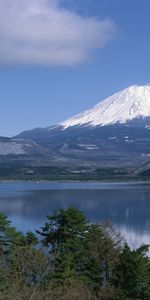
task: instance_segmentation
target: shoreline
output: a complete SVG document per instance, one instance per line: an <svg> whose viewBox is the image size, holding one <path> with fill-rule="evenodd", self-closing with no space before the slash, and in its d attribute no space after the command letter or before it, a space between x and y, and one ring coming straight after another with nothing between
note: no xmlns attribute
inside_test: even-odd
<svg viewBox="0 0 150 300"><path fill-rule="evenodd" d="M3 179L5 180L0 180L0 184L5 183L32 183L36 184L45 183L86 183L109 184L146 184L150 183L150 179L148 180L117 180L119 181L111 180L41 180L12 180L14 179L7 180Z"/></svg>

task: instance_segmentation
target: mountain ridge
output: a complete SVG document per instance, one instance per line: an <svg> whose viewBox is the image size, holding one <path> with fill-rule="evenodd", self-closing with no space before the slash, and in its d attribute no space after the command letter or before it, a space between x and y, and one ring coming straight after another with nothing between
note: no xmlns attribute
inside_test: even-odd
<svg viewBox="0 0 150 300"><path fill-rule="evenodd" d="M103 178L104 175L107 178L119 178L125 174L130 178L138 174L143 171L144 176L149 175L150 163L150 86L140 87L136 86L132 86L109 97L101 104L101 102L92 109L92 117L95 117L95 107L101 110L101 106L105 107L103 116L106 117L106 111L110 122L105 125L99 125L100 122L98 118L98 124L93 125L84 119L85 122L79 122L79 118L75 116L75 125L71 120L66 126L63 122L50 127L42 128L36 128L32 130L22 132L17 136L9 140L2 140L0 144L3 148L0 152L0 164L3 168L15 162L16 167L16 172L18 172L18 166L23 165L23 173L28 175L37 174L37 168L40 168L38 172L49 174L52 172L59 174L73 174L74 179L79 173L83 179L85 174L90 174L91 178L93 173L94 178ZM121 121L117 119L119 112L123 113ZM4 149L5 145L9 147L9 152ZM116 107L117 95L119 95L118 105ZM116 113L111 115L108 111L108 109ZM114 116L115 123L112 123L112 116ZM83 113L79 114L82 120ZM124 95L122 99L121 95Z"/></svg>

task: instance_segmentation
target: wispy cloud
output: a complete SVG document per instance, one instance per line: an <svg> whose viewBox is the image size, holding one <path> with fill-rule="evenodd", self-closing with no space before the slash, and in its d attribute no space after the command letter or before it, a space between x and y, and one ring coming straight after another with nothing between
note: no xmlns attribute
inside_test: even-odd
<svg viewBox="0 0 150 300"><path fill-rule="evenodd" d="M92 50L101 48L113 37L116 32L116 25L109 19L100 20L90 17L85 18L72 11L63 8L59 6L59 0L0 0L0 64L30 64L53 65L71 65L84 62L89 59Z"/></svg>

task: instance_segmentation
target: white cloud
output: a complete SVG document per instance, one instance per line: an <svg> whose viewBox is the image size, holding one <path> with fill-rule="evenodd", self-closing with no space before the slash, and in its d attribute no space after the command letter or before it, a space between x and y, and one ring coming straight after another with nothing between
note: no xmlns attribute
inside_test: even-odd
<svg viewBox="0 0 150 300"><path fill-rule="evenodd" d="M110 19L100 20L91 17L84 18L76 13L70 11L59 6L59 0L0 0L0 64L30 64L53 65L72 65L86 61L90 56L92 50L101 48L113 37L116 31L116 26Z"/></svg>

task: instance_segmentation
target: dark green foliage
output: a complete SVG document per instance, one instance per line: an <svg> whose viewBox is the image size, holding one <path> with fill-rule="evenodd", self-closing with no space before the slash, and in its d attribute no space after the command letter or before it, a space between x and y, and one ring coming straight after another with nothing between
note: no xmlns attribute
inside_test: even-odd
<svg viewBox="0 0 150 300"><path fill-rule="evenodd" d="M26 244L28 245L32 245L33 246L38 244L38 239L36 235L32 232L27 232L25 238Z"/></svg>
<svg viewBox="0 0 150 300"><path fill-rule="evenodd" d="M121 247L121 237L119 233L115 230L111 223L103 223L101 224L96 224L90 226L87 238L87 257L88 257L87 261L86 270L87 274L86 274L92 285L96 290L102 287L106 287L107 285L111 285L112 279L112 268L117 264L120 251Z"/></svg>
<svg viewBox="0 0 150 300"><path fill-rule="evenodd" d="M41 232L37 232L43 237L42 242L44 246L49 247L49 255L50 255L54 270L54 277L60 279L71 278L79 276L80 270L82 267L82 262L81 260L83 256L84 252L84 246L86 242L86 237L88 229L88 225L84 215L76 208L71 207L66 210L60 210L52 215L48 217L48 221L43 228Z"/></svg>
<svg viewBox="0 0 150 300"><path fill-rule="evenodd" d="M141 299L145 299L143 298L150 295L150 261L147 255L145 254L149 251L149 246L145 245L143 245L139 248L136 250L131 250L127 244L126 244L121 252L119 262L114 272L114 282L117 287L121 290L126 297L130 297L132 296Z"/></svg>
<svg viewBox="0 0 150 300"><path fill-rule="evenodd" d="M25 242L25 238L22 234L22 233L15 231L17 230L13 227L12 227L10 222L4 214L0 213L0 253L2 253L9 252L11 247L15 245L16 244L20 244Z"/></svg>
<svg viewBox="0 0 150 300"><path fill-rule="evenodd" d="M147 254L150 246L144 245L135 250L131 250L127 244L125 244L120 235L114 228L111 223L93 224L88 223L83 213L71 206L70 208L57 211L48 217L47 221L40 231L40 241L34 233L29 232L25 235L18 232L13 228L5 215L0 214L0 300L7 300L73 300L139 300L150 299L150 260Z"/></svg>

